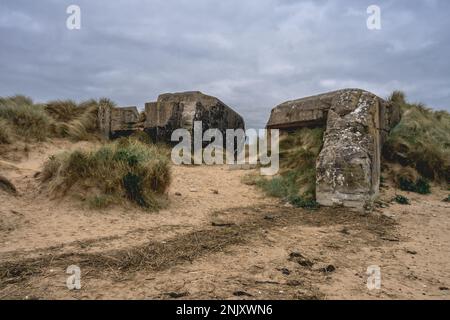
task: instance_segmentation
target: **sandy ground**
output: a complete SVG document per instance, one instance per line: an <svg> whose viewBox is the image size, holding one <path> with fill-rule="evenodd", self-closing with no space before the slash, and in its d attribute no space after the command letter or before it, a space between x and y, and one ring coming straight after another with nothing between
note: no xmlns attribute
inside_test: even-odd
<svg viewBox="0 0 450 320"><path fill-rule="evenodd" d="M411 200L411 205L399 205L391 201L396 191L392 188L382 188L381 204L371 213L358 213L343 209L322 208L315 211L291 208L275 199L267 198L258 190L241 182L242 177L251 171L231 170L226 166L173 167L173 182L169 191L169 207L156 213L142 211L135 207L109 209L101 211L88 210L74 199L49 199L34 177L48 156L62 150L95 147L92 143L71 143L59 139L50 143L35 145L0 154L0 174L10 179L18 189L20 195L14 196L0 190L0 299L107 299L114 298L137 299L205 299L209 298L232 299L450 299L450 205L442 200L449 192L433 187L433 195L425 196L401 192ZM66 286L66 267L77 264L81 269L81 290L68 290ZM367 268L372 265L379 266L381 274L381 289L367 289Z"/></svg>

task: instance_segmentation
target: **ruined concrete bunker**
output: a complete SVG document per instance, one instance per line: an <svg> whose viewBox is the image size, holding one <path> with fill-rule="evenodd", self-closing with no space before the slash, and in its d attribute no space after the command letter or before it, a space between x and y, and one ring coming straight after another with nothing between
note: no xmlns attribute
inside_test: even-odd
<svg viewBox="0 0 450 320"><path fill-rule="evenodd" d="M341 206L360 208L370 205L379 192L381 152L381 148L389 132L400 120L400 111L391 104L371 93L360 89L346 89L286 102L276 107L272 110L267 126L268 129L277 129L288 133L304 127L321 127L325 128L323 147L316 161L316 200L319 204L327 206Z"/></svg>
<svg viewBox="0 0 450 320"><path fill-rule="evenodd" d="M171 135L173 131L180 128L184 128L191 132L195 121L202 121L203 132L210 128L218 129L225 135L226 129L245 129L245 124L243 118L231 108L218 99L212 96L206 95L198 91L192 91L188 92L160 94L156 102L149 102L145 104L145 109L141 114L136 107L122 107L100 106L98 114L99 127L104 136L108 139L114 139L119 137L128 136L138 131L142 131L148 134L153 142L158 142L171 143Z"/></svg>

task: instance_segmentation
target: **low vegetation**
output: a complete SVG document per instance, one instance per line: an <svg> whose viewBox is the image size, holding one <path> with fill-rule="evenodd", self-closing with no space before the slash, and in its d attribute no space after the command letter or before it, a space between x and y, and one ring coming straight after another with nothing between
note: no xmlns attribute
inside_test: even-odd
<svg viewBox="0 0 450 320"><path fill-rule="evenodd" d="M131 138L123 138L114 142L106 144L93 151L80 151L66 152L52 157L45 163L43 172L41 174L41 180L49 189L50 193L56 196L63 196L70 192L82 196L92 208L101 208L123 200L128 200L142 207L150 209L158 209L163 203L161 196L165 193L170 183L170 166L166 151L155 145L148 145Z"/></svg>
<svg viewBox="0 0 450 320"><path fill-rule="evenodd" d="M243 182L247 184L254 184L261 188L267 195L282 198L289 202L296 207L313 208L317 207L315 200L316 170L316 159L322 147L324 130L321 128L302 128L291 134L285 135L280 138L280 174L270 179L257 176L248 176L244 178Z"/></svg>
<svg viewBox="0 0 450 320"><path fill-rule="evenodd" d="M0 119L0 144L10 144L12 141L12 132L8 122L3 119Z"/></svg>
<svg viewBox="0 0 450 320"><path fill-rule="evenodd" d="M4 144L11 143L15 140L36 141L42 141L52 137L69 138L76 141L92 139L97 131L97 112L99 105L104 104L114 105L109 99L91 100L77 104L71 100L59 101L53 101L43 104L36 104L29 98L18 95L12 97L4 98L0 98L0 144Z"/></svg>
<svg viewBox="0 0 450 320"><path fill-rule="evenodd" d="M298 208L304 208L312 210L319 208L319 205L314 199L310 198L306 198L296 195L292 196L291 195L288 199L289 203Z"/></svg>
<svg viewBox="0 0 450 320"><path fill-rule="evenodd" d="M414 169L423 177L433 181L450 183L450 114L445 111L433 111L420 104L416 104L407 102L405 96L402 92L396 91L390 96L390 101L401 108L402 114L402 118L399 124L393 129L384 146L383 155L385 159L391 162L400 164L404 167L409 167ZM415 181L404 179L403 186L408 189L414 189L418 188L422 191L427 191L425 180Z"/></svg>
<svg viewBox="0 0 450 320"><path fill-rule="evenodd" d="M9 137L10 141L14 139L21 139L42 141L46 139L51 131L52 120L45 111L43 105L34 105L31 99L21 96L16 96L8 98L0 98L0 117L8 126L10 130Z"/></svg>
<svg viewBox="0 0 450 320"><path fill-rule="evenodd" d="M401 190L406 191L415 192L421 194L430 194L431 192L431 187L428 181L428 180L425 179L421 177L414 181L403 176L399 178L399 186Z"/></svg>
<svg viewBox="0 0 450 320"><path fill-rule="evenodd" d="M400 195L396 195L394 199L394 201L398 203L399 204L405 205L409 205L410 203L409 199L407 197Z"/></svg>
<svg viewBox="0 0 450 320"><path fill-rule="evenodd" d="M87 196L86 199L87 204L90 209L100 210L108 207L116 202L114 197L109 195L105 195L99 194L101 195L97 195Z"/></svg>

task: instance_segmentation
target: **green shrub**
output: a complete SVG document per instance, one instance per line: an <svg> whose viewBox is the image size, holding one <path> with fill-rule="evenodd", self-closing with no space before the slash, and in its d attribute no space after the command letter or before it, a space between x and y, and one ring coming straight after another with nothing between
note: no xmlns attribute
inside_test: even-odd
<svg viewBox="0 0 450 320"><path fill-rule="evenodd" d="M142 193L143 188L142 183L142 177L139 176L130 172L123 177L123 185L125 189L128 199L138 204L139 206L143 207L147 207L149 206Z"/></svg>
<svg viewBox="0 0 450 320"><path fill-rule="evenodd" d="M315 200L311 199L304 199L304 198L297 195L289 197L289 203L298 208L303 208L313 210L319 208L319 205Z"/></svg>
<svg viewBox="0 0 450 320"><path fill-rule="evenodd" d="M427 179L422 178L418 178L415 182L410 179L405 177L400 177L399 182L399 188L404 191L417 192L415 193L424 194L430 194L431 192L431 187Z"/></svg>
<svg viewBox="0 0 450 320"><path fill-rule="evenodd" d="M41 181L48 184L50 192L56 195L64 195L70 190L78 190L84 193L92 191L96 194L121 199L127 199L145 208L155 209L161 206L157 196L165 193L170 183L170 168L169 159L164 152L157 146L144 144L132 139L125 138L105 145L94 151L75 151L51 157L45 164L41 177Z"/></svg>
<svg viewBox="0 0 450 320"><path fill-rule="evenodd" d="M404 191L410 191L414 192L415 190L415 183L411 180L407 178L403 177L401 177L399 183L399 188Z"/></svg>
<svg viewBox="0 0 450 320"><path fill-rule="evenodd" d="M428 180L427 180L423 178L419 178L416 182L416 184L415 188L417 193L422 194L431 194L431 188Z"/></svg>
<svg viewBox="0 0 450 320"><path fill-rule="evenodd" d="M114 161L122 161L126 163L131 167L133 167L137 165L141 159L138 158L138 154L134 153L133 150L126 149L122 149L117 151L113 158Z"/></svg>
<svg viewBox="0 0 450 320"><path fill-rule="evenodd" d="M394 202L395 201L400 204L405 205L411 204L410 203L410 202L408 198L404 196L400 195L398 195L394 198Z"/></svg>

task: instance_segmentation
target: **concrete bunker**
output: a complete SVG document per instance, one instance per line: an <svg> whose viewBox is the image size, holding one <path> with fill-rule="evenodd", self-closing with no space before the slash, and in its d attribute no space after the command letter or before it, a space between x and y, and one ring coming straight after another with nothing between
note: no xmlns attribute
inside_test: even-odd
<svg viewBox="0 0 450 320"><path fill-rule="evenodd" d="M400 111L382 99L371 93L360 89L345 89L286 102L281 104L273 109L267 124L267 129L276 129L288 133L304 127L325 127L323 147L316 161L316 200L320 205L332 206L336 205L357 208L362 208L371 204L379 192L380 174L381 148L391 128L397 124L400 119Z"/></svg>

